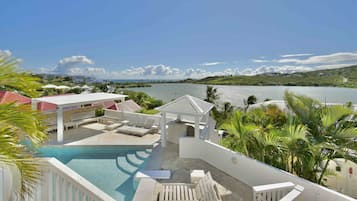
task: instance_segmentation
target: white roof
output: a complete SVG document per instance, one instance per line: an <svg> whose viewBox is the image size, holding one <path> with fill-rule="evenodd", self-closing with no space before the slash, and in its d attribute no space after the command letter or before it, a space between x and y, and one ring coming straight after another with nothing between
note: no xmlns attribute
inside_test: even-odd
<svg viewBox="0 0 357 201"><path fill-rule="evenodd" d="M47 85L41 87L47 89L52 88L56 88L59 86L51 84L47 84Z"/></svg>
<svg viewBox="0 0 357 201"><path fill-rule="evenodd" d="M141 106L137 104L137 103L132 100L126 100L128 101L121 102L117 104L118 108L120 111L133 112L139 111L141 108Z"/></svg>
<svg viewBox="0 0 357 201"><path fill-rule="evenodd" d="M65 106L72 106L86 104L99 102L115 100L119 100L128 96L119 94L103 93L90 93L88 94L79 94L60 96L55 96L38 98L34 98L33 100L39 102L45 102L55 104L55 105L64 107Z"/></svg>
<svg viewBox="0 0 357 201"><path fill-rule="evenodd" d="M210 103L189 95L185 95L185 96L180 97L175 100L157 108L159 111L163 112L179 114L194 115L203 115L210 111L214 106L214 105Z"/></svg>
<svg viewBox="0 0 357 201"><path fill-rule="evenodd" d="M57 86L56 89L70 89L70 87L63 85L59 85L61 86Z"/></svg>

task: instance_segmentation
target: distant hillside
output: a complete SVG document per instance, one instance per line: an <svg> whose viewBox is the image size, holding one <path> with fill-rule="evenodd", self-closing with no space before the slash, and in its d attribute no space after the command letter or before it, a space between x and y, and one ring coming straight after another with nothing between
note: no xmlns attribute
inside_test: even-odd
<svg viewBox="0 0 357 201"><path fill-rule="evenodd" d="M295 86L331 86L346 87L357 88L357 65L336 69L322 70L295 73L291 74L277 74L279 73L264 74L252 76L220 76L208 77L198 80L188 79L182 82L191 83L207 84L218 85L267 85L272 86L276 85Z"/></svg>

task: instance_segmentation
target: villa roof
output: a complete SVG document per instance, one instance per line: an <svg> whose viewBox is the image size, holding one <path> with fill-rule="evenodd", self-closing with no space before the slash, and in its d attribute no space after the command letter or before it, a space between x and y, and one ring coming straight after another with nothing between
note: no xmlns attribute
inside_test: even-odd
<svg viewBox="0 0 357 201"><path fill-rule="evenodd" d="M210 103L189 95L185 95L185 96L180 97L175 100L157 108L159 111L163 112L179 114L196 115L203 115L209 112L214 106L214 105Z"/></svg>
<svg viewBox="0 0 357 201"><path fill-rule="evenodd" d="M141 108L141 106L137 104L137 103L132 100L128 100L124 102L122 102L117 104L118 110L122 111L131 112L135 112L140 110Z"/></svg>
<svg viewBox="0 0 357 201"><path fill-rule="evenodd" d="M124 98L128 96L119 94L101 93L90 93L88 94L78 94L62 96L57 96L45 97L37 98L33 99L33 101L50 103L61 107L73 106L77 105L93 103L108 101L115 100L119 100Z"/></svg>
<svg viewBox="0 0 357 201"><path fill-rule="evenodd" d="M31 102L31 98L26 97L14 92L6 91L0 91L0 104L9 103L15 102L19 104L30 104Z"/></svg>

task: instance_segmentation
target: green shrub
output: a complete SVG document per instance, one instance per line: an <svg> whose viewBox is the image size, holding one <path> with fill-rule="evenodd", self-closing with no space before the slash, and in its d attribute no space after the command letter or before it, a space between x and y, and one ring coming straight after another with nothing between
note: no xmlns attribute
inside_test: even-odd
<svg viewBox="0 0 357 201"><path fill-rule="evenodd" d="M103 108L99 108L95 110L95 116L98 117L105 115L104 114L104 109Z"/></svg>

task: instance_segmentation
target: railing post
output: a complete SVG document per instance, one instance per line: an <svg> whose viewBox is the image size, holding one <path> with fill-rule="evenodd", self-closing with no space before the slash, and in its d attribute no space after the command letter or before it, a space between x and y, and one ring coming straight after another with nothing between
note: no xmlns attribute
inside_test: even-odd
<svg viewBox="0 0 357 201"><path fill-rule="evenodd" d="M0 165L0 199L5 201L5 197L4 182L4 167Z"/></svg>
<svg viewBox="0 0 357 201"><path fill-rule="evenodd" d="M54 191L53 184L53 180L52 171L49 169L46 173L47 176L45 177L47 178L46 181L47 185L46 185L48 189L46 189L47 193L47 200L49 201L53 200L53 189Z"/></svg>

